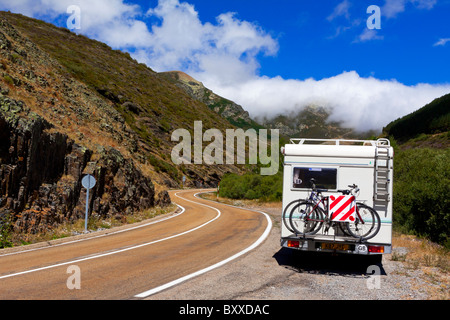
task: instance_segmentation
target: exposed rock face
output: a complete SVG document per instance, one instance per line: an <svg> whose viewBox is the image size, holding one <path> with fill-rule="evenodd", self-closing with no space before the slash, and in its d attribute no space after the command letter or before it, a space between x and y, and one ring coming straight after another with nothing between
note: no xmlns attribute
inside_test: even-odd
<svg viewBox="0 0 450 320"><path fill-rule="evenodd" d="M171 199L168 192L166 190L162 190L164 191L159 192L156 200L156 204L160 207L163 208L168 207L171 203Z"/></svg>
<svg viewBox="0 0 450 320"><path fill-rule="evenodd" d="M0 216L9 213L13 215L15 229L20 232L35 233L51 228L65 221L71 221L84 217L85 191L81 184L82 176L87 173L94 175L97 181L96 186L92 189L89 206L92 214L104 216L129 214L152 207L155 203L154 187L151 180L143 175L134 165L132 161L124 158L114 147L97 151L98 160L93 160L93 151L76 144L64 134L57 132L51 132L52 125L35 113L28 112L23 103L0 95Z"/></svg>

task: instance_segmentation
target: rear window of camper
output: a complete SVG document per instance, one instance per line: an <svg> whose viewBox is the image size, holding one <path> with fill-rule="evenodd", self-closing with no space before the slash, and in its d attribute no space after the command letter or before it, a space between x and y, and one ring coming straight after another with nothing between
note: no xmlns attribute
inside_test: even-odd
<svg viewBox="0 0 450 320"><path fill-rule="evenodd" d="M337 169L333 168L316 168L298 167L294 167L293 172L293 189L307 189L311 188L310 180L313 178L315 179L315 183L317 188L330 189L332 190L337 188Z"/></svg>

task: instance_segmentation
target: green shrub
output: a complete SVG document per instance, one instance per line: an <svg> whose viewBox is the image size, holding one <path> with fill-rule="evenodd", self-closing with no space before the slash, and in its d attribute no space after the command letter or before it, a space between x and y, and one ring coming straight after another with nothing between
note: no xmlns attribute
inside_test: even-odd
<svg viewBox="0 0 450 320"><path fill-rule="evenodd" d="M148 158L149 163L154 167L156 172L164 172L176 180L179 180L180 177L178 172L177 169L170 165L166 162L150 154Z"/></svg>
<svg viewBox="0 0 450 320"><path fill-rule="evenodd" d="M235 199L246 199L253 200L258 199L264 201L281 201L282 197L282 173L270 176L264 176L254 173L251 173L240 176L235 174L229 174L224 176L220 184L220 189L219 196Z"/></svg>
<svg viewBox="0 0 450 320"><path fill-rule="evenodd" d="M6 75L5 74L4 79L6 83L6 84L10 85L14 85L14 80L8 75Z"/></svg>
<svg viewBox="0 0 450 320"><path fill-rule="evenodd" d="M438 150L440 149L427 149L412 149L401 151L396 151L394 162L394 190L393 203L394 225L401 231L411 233L428 238L432 241L445 245L449 245L450 215L450 149Z"/></svg>

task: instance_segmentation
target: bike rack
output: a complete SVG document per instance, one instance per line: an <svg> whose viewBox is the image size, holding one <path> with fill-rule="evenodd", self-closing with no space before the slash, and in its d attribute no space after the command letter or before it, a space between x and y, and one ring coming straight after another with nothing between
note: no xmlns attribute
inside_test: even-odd
<svg viewBox="0 0 450 320"><path fill-rule="evenodd" d="M348 243L363 243L368 241L364 239L366 238L361 237L357 238L348 236L339 236L339 239L336 239L336 235L316 234L312 235L304 234L303 235L299 234L295 234L296 239L300 239L304 241L305 240L328 241ZM335 241L338 240L340 241Z"/></svg>

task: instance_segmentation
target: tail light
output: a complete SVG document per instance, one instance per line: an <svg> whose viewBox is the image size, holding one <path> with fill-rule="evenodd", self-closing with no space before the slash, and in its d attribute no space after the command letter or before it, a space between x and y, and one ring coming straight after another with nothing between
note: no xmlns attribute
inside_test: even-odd
<svg viewBox="0 0 450 320"><path fill-rule="evenodd" d="M369 245L368 247L368 251L372 253L384 253L384 246L373 246Z"/></svg>
<svg viewBox="0 0 450 320"><path fill-rule="evenodd" d="M290 247L294 247L298 248L300 243L299 241L292 240L288 240L287 246Z"/></svg>

